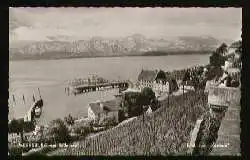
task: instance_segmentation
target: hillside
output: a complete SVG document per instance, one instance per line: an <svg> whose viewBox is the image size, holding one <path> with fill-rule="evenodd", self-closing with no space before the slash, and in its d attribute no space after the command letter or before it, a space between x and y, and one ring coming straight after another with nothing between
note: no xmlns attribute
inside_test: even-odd
<svg viewBox="0 0 250 160"><path fill-rule="evenodd" d="M169 101L169 107L166 101L162 102L162 107L157 110L150 115L145 115L144 122L142 116L139 117L122 125L120 125L112 129L108 130L104 133L78 142L74 143L74 147L64 148L60 148L47 154L50 155L69 155L73 156L88 155L124 155L122 156L131 155L173 155L180 154L185 155L188 149L187 146L190 140L190 133L194 127L196 121L205 111L206 97L202 92L192 93L188 92L184 96L171 97Z"/></svg>
<svg viewBox="0 0 250 160"><path fill-rule="evenodd" d="M14 42L10 43L9 54L11 60L26 59L40 59L63 58L86 57L94 57L117 56L128 56L151 55L160 55L177 54L185 52L193 53L200 52L200 53L210 51L219 45L219 41L213 38L209 37L180 37L176 39L171 40L159 39L148 39L143 36L138 34L135 34L130 36L114 39L108 39L100 37L93 37L88 40L66 41L58 40L54 37L50 37L50 41L40 41L34 42L24 41Z"/></svg>

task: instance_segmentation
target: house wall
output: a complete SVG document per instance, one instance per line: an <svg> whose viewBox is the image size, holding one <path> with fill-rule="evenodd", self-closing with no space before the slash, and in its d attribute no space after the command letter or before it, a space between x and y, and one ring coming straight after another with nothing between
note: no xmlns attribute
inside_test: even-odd
<svg viewBox="0 0 250 160"><path fill-rule="evenodd" d="M169 91L169 84L167 81L165 85L161 80L160 83L157 83L155 80L154 82L140 81L140 88L149 87L153 89L153 91L170 92Z"/></svg>
<svg viewBox="0 0 250 160"><path fill-rule="evenodd" d="M114 111L110 112L102 113L100 115L100 119L110 117L114 117L116 122L118 123L119 122L118 111Z"/></svg>
<svg viewBox="0 0 250 160"><path fill-rule="evenodd" d="M98 117L98 115L97 117L89 106L88 111L88 119L90 119L96 121Z"/></svg>

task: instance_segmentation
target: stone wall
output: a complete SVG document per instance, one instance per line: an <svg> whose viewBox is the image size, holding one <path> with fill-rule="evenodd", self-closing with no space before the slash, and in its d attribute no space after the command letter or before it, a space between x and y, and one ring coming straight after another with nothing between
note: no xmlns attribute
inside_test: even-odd
<svg viewBox="0 0 250 160"><path fill-rule="evenodd" d="M226 87L218 87L211 85L207 85L205 90L208 91L208 104L219 105L225 106L234 105L240 105L240 101L241 93L240 88Z"/></svg>

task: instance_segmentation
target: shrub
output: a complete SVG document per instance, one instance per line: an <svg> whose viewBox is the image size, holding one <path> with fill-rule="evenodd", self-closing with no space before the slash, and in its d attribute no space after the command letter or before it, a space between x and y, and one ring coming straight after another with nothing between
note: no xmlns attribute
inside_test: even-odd
<svg viewBox="0 0 250 160"><path fill-rule="evenodd" d="M122 110L119 110L118 112L119 122L121 122L126 119L125 114L126 113Z"/></svg>
<svg viewBox="0 0 250 160"><path fill-rule="evenodd" d="M31 149L33 149L31 147L27 147L15 146L10 146L8 147L8 151L11 157L12 156L21 156L23 152L27 152Z"/></svg>
<svg viewBox="0 0 250 160"><path fill-rule="evenodd" d="M30 121L32 122L24 122L24 132L30 132L35 130L35 126L34 122Z"/></svg>
<svg viewBox="0 0 250 160"><path fill-rule="evenodd" d="M106 127L104 128L109 128L107 127L113 126L117 124L115 120L115 117L105 117L101 119L100 118L99 125Z"/></svg>
<svg viewBox="0 0 250 160"><path fill-rule="evenodd" d="M22 132L23 130L24 124L24 120L22 119L17 119L19 120L13 119L8 125L9 133L18 133L18 134Z"/></svg>
<svg viewBox="0 0 250 160"><path fill-rule="evenodd" d="M75 125L73 130L75 131L73 132L80 136L85 136L93 131L93 128L91 126L81 125L77 125L76 127Z"/></svg>
<svg viewBox="0 0 250 160"><path fill-rule="evenodd" d="M223 57L220 53L216 52L213 52L211 56L210 57L210 65L217 67L219 67L223 65L224 65L225 61L224 55Z"/></svg>
<svg viewBox="0 0 250 160"><path fill-rule="evenodd" d="M55 142L58 143L69 143L70 141L70 137L68 129L64 123L61 119L57 119L50 122L49 127L48 134L47 136Z"/></svg>
<svg viewBox="0 0 250 160"><path fill-rule="evenodd" d="M65 124L72 125L74 124L74 118L69 114L68 116L64 118L64 121L67 123Z"/></svg>

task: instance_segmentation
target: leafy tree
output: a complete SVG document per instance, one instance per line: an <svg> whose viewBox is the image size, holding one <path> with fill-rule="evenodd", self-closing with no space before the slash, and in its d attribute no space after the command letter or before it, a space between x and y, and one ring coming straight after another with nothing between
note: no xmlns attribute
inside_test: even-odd
<svg viewBox="0 0 250 160"><path fill-rule="evenodd" d="M129 118L130 117L141 115L143 112L143 106L147 106L150 105L153 110L157 109L159 106L158 102L155 96L155 94L151 88L147 87L146 87L142 89L141 93L139 93L129 92L125 94L124 105L124 113L127 113Z"/></svg>
<svg viewBox="0 0 250 160"><path fill-rule="evenodd" d="M64 121L67 123L65 124L72 125L74 124L74 118L69 114L68 116L64 118Z"/></svg>
<svg viewBox="0 0 250 160"><path fill-rule="evenodd" d="M81 136L85 136L91 132L92 132L92 127L91 126L83 125L78 125L80 126L76 126L74 129L74 132L79 135Z"/></svg>
<svg viewBox="0 0 250 160"><path fill-rule="evenodd" d="M224 56L225 54L228 50L227 48L229 47L223 42L216 50L216 52L218 52L220 54Z"/></svg>
<svg viewBox="0 0 250 160"><path fill-rule="evenodd" d="M53 120L49 125L49 128L48 135L51 139L52 138L55 143L69 143L70 141L70 137L68 129L64 123L63 120L59 119L55 119L57 120Z"/></svg>
<svg viewBox="0 0 250 160"><path fill-rule="evenodd" d="M137 102L140 95L140 93L130 92L129 92L125 94L124 103L124 108L123 106L124 113L127 113L128 114L128 118L129 117L137 115L137 113L135 113L137 109L135 108L139 107L137 105L138 102Z"/></svg>
<svg viewBox="0 0 250 160"><path fill-rule="evenodd" d="M190 70L188 69L185 73L183 78L182 81L184 82L189 80L190 78Z"/></svg>
<svg viewBox="0 0 250 160"><path fill-rule="evenodd" d="M151 105L152 102L156 100L155 94L153 90L151 88L147 87L143 88L141 92L140 97L139 105Z"/></svg>
<svg viewBox="0 0 250 160"><path fill-rule="evenodd" d="M242 53L242 41L240 40L235 42L234 41L231 45L231 48L235 48L235 52L239 54L240 53Z"/></svg>
<svg viewBox="0 0 250 160"><path fill-rule="evenodd" d="M8 125L9 133L19 133L20 131L20 129L18 121L15 119L13 119Z"/></svg>
<svg viewBox="0 0 250 160"><path fill-rule="evenodd" d="M210 65L212 66L219 67L223 65L224 65L225 61L224 55L223 57L219 52L213 52L211 56L210 57Z"/></svg>
<svg viewBox="0 0 250 160"><path fill-rule="evenodd" d="M140 111L140 115L143 112L142 107L145 106L151 106L151 108L153 111L157 109L157 107L158 109L160 105L157 99L156 99L154 91L150 88L148 87L144 87L142 91L139 98L138 99L137 103L141 110Z"/></svg>
<svg viewBox="0 0 250 160"><path fill-rule="evenodd" d="M26 132L30 132L34 130L35 130L35 125L34 121L30 121L32 122L24 122L24 131Z"/></svg>
<svg viewBox="0 0 250 160"><path fill-rule="evenodd" d="M9 132L12 133L16 133L21 135L21 144L23 141L23 135L24 123L24 119L22 118L17 120L13 119L8 126L9 128Z"/></svg>
<svg viewBox="0 0 250 160"><path fill-rule="evenodd" d="M100 120L99 124L105 127L105 128L109 128L108 127L116 125L116 122L114 117L104 117L104 118Z"/></svg>
<svg viewBox="0 0 250 160"><path fill-rule="evenodd" d="M126 119L125 116L125 114L123 110L119 110L118 115L119 119L119 123L120 122Z"/></svg>

